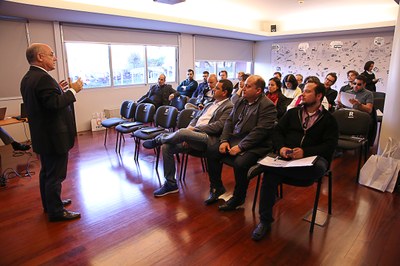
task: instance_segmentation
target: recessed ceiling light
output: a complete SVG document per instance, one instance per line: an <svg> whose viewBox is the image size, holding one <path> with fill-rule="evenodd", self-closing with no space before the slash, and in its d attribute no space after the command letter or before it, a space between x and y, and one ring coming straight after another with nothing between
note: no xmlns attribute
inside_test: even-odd
<svg viewBox="0 0 400 266"><path fill-rule="evenodd" d="M298 3L300 4L302 4L306 1L302 0L299 0Z"/></svg>

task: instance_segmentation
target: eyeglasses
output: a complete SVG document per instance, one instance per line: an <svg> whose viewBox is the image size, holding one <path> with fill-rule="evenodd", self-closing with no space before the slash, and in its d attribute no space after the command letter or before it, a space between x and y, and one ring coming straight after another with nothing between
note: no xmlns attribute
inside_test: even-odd
<svg viewBox="0 0 400 266"><path fill-rule="evenodd" d="M364 84L360 83L353 82L352 84L354 85L361 86Z"/></svg>
<svg viewBox="0 0 400 266"><path fill-rule="evenodd" d="M330 83L334 83L336 81L326 78L325 80L329 81Z"/></svg>

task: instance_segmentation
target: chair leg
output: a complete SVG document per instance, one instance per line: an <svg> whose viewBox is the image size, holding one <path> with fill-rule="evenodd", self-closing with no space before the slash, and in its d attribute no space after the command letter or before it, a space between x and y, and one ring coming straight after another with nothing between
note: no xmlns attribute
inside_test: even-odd
<svg viewBox="0 0 400 266"><path fill-rule="evenodd" d="M107 135L108 129L109 128L106 128L104 142L104 146L106 146Z"/></svg>
<svg viewBox="0 0 400 266"><path fill-rule="evenodd" d="M120 147L119 142L120 134L117 130L116 136L115 151L115 152L120 153Z"/></svg>
<svg viewBox="0 0 400 266"><path fill-rule="evenodd" d="M256 205L258 196L259 186L261 178L261 174L259 174L257 178L257 182L255 191L253 203L252 210L254 213Z"/></svg>
<svg viewBox="0 0 400 266"><path fill-rule="evenodd" d="M158 169L159 160L160 156L160 146L155 149L156 151L156 163L155 168Z"/></svg>
<svg viewBox="0 0 400 266"><path fill-rule="evenodd" d="M359 153L359 158L357 170L356 182L359 183L359 177L361 164L362 156L364 151L364 147L362 146L361 146L359 151L360 155Z"/></svg>
<svg viewBox="0 0 400 266"><path fill-rule="evenodd" d="M317 189L315 199L313 211L311 223L310 228L310 234L314 232L313 231L315 223L317 211L319 199L321 186L322 180L322 178L321 177L318 181Z"/></svg>
<svg viewBox="0 0 400 266"><path fill-rule="evenodd" d="M187 160L187 158L188 154L182 153L182 159L180 164L179 181L182 181L183 173L184 168L185 160Z"/></svg>
<svg viewBox="0 0 400 266"><path fill-rule="evenodd" d="M332 173L329 169L328 176L328 214L332 214Z"/></svg>
<svg viewBox="0 0 400 266"><path fill-rule="evenodd" d="M183 180L185 183L186 173L188 161L188 156L190 155L187 155L184 166L183 175Z"/></svg>

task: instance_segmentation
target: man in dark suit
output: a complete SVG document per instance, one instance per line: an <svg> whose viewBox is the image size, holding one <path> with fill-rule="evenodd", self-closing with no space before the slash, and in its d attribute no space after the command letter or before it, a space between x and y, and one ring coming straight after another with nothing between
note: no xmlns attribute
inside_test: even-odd
<svg viewBox="0 0 400 266"><path fill-rule="evenodd" d="M174 154L190 149L201 151L205 151L209 146L219 142L219 137L222 131L225 121L228 117L232 109L233 105L229 99L233 89L232 81L224 80L217 83L217 86L213 90L213 95L214 101L206 105L204 109L191 121L188 127L172 133L162 134L152 140L145 141L142 145L146 148L153 148L162 145L163 163L166 182L163 186L154 192L154 196L159 197L172 193L179 192L175 177L176 170L174 160Z"/></svg>
<svg viewBox="0 0 400 266"><path fill-rule="evenodd" d="M81 91L83 87L83 83L80 79L74 83L70 83L63 81L59 84L49 75L48 71L54 70L57 59L51 47L45 44L35 43L28 47L26 51L26 56L30 66L29 70L22 79L20 89L27 112L32 141L33 151L39 154L41 162L40 181L40 188L42 203L44 211L48 213L48 217L50 221L61 221L75 219L80 217L80 213L66 210L64 206L70 204L71 200L61 200L61 195L62 181L66 178L68 158L68 151L73 147L76 133L75 130L73 114L71 108L71 104L76 101L75 94Z"/></svg>
<svg viewBox="0 0 400 266"><path fill-rule="evenodd" d="M253 75L246 79L243 91L243 97L236 102L232 111L224 126L220 141L207 150L207 155L210 184L210 193L209 197L205 202L206 205L211 204L217 201L219 196L223 194L225 191L221 178L222 166L221 158L228 157L233 161L233 165L236 184L233 195L225 204L219 206L219 210L226 211L234 210L244 203L248 186L247 173L250 167L257 163L258 159L271 151L272 144L270 140L270 134L271 133L277 118L277 112L275 106L272 101L266 98L263 92L265 85L265 81L259 76Z"/></svg>
<svg viewBox="0 0 400 266"><path fill-rule="evenodd" d="M158 79L158 84L155 84L151 86L150 90L137 101L139 103L150 103L154 104L156 108L157 108L163 105L169 105L170 101L169 98L170 94L172 94L176 92L172 87L171 85L167 84L166 83L166 77L164 74L160 74L159 78Z"/></svg>

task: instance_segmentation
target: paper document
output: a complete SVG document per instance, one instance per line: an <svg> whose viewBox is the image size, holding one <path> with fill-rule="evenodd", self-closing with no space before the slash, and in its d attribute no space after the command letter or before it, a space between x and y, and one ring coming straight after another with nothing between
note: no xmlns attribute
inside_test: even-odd
<svg viewBox="0 0 400 266"><path fill-rule="evenodd" d="M288 161L283 160L278 157L273 158L275 157L266 156L266 157L259 161L258 163L262 165L273 167L294 167L311 166L313 165L317 157L318 156L312 156L299 159L296 159Z"/></svg>
<svg viewBox="0 0 400 266"><path fill-rule="evenodd" d="M340 97L341 102L344 106L352 108L353 107L353 103L352 105L349 100L351 99L355 99L355 94L354 94L343 92Z"/></svg>

